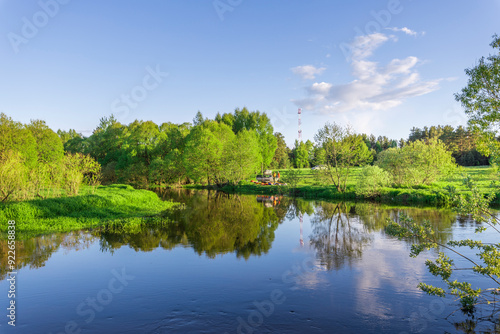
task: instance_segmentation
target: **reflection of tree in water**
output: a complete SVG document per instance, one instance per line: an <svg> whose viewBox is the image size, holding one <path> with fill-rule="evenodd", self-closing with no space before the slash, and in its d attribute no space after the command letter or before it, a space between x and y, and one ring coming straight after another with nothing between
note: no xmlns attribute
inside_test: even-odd
<svg viewBox="0 0 500 334"><path fill-rule="evenodd" d="M37 237L26 240L20 240L16 241L16 247L15 251L16 259L16 269L20 269L27 266L32 269L43 267L48 259L60 248L68 250L78 250L87 248L95 238L87 233L73 232L69 233L46 235ZM8 264L8 245L7 240L0 240L0 280L5 279L7 274L10 270Z"/></svg>
<svg viewBox="0 0 500 334"><path fill-rule="evenodd" d="M252 255L259 255L268 251L274 239L274 232L284 215L280 217L276 214L281 210L276 210L272 207L266 207L257 202L254 196L240 196L208 191L186 192L184 193L179 191L174 194L174 200L185 203L185 208L174 212L167 217L174 221L153 226L144 225L133 233L126 233L120 229L109 229L100 233L101 239L101 246L103 250L111 251L124 245L129 245L137 250L148 251L161 247L169 250L179 244L190 245L200 255L204 253L210 257L214 257L218 254L234 252L239 256L246 258Z"/></svg>
<svg viewBox="0 0 500 334"><path fill-rule="evenodd" d="M417 222L429 221L433 227L439 241L445 243L452 238L451 228L457 219L456 213L449 209L428 208L406 207L398 207L388 206L372 203L356 203L351 209L351 213L357 215L368 231L383 231L387 224L387 219L391 219L398 223L402 215L411 217ZM410 245L420 241L416 238L414 239L405 239L404 242Z"/></svg>
<svg viewBox="0 0 500 334"><path fill-rule="evenodd" d="M237 256L247 258L251 255L259 255L269 250L274 239L274 232L283 218L279 218L273 208L266 207L257 202L254 196L246 196L230 195L219 192L210 192L206 191L190 197L190 201L186 203L186 210L178 211L178 215L176 220L187 235L192 246L199 254L206 253L210 258L220 253L236 252Z"/></svg>
<svg viewBox="0 0 500 334"><path fill-rule="evenodd" d="M445 244L452 236L451 226L456 220L456 214L447 209L404 207L391 207L373 203L339 203L317 202L315 215L311 222L313 229L313 234L310 239L322 264L329 270L341 268L346 263L351 264L353 260L361 258L363 249L371 240L370 232L383 231L387 223L387 219L391 219L397 222L402 215L414 217L416 221L428 220L434 227L439 240ZM404 240L410 245L420 240Z"/></svg>
<svg viewBox="0 0 500 334"><path fill-rule="evenodd" d="M362 255L363 247L371 241L370 236L362 226L353 222L349 212L352 209L344 203L337 203L319 202L316 208L316 212L311 222L313 230L313 234L310 238L310 242L316 250L318 259L328 270L339 269L347 263L351 265L354 260L360 259Z"/></svg>
<svg viewBox="0 0 500 334"><path fill-rule="evenodd" d="M108 226L91 232L76 232L41 236L25 240L16 240L17 269L27 266L34 268L42 267L54 252L60 249L73 250L86 248L98 238L102 250L111 252L123 246L129 246L137 251L149 251L159 248L172 249L180 245L194 248L197 253L213 257L218 254L234 252L240 257L246 258L268 252L274 239L274 232L283 219L295 219L304 213L312 217L313 234L310 241L318 252L318 256L328 269L337 268L348 262L360 257L364 246L370 241L368 232L384 230L386 218L396 218L403 212L420 220L428 219L441 231L440 236L445 242L451 235L451 228L455 221L455 214L447 210L387 207L369 203L341 204L318 201L312 201L282 197L278 204L268 207L257 201L255 196L241 196L205 191L183 190L168 191L167 197L174 201L185 203L185 210L179 210L158 221L138 224ZM8 246L6 238L0 241L0 280L5 279L8 271ZM465 217L458 217L458 225L470 225L471 221Z"/></svg>
<svg viewBox="0 0 500 334"><path fill-rule="evenodd" d="M500 318L496 320L494 319L478 319L477 317L472 319L468 319L461 322L457 322L453 323L456 330L465 333L469 334L482 333L500 333Z"/></svg>
<svg viewBox="0 0 500 334"><path fill-rule="evenodd" d="M311 200L306 200L299 198L289 198L287 203L286 218L292 220L298 217L302 214L313 215L315 211L316 202Z"/></svg>

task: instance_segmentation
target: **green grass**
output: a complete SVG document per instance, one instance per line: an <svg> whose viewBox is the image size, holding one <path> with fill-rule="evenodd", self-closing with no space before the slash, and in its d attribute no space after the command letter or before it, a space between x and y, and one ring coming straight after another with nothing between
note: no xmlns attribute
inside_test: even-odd
<svg viewBox="0 0 500 334"><path fill-rule="evenodd" d="M99 186L93 192L89 187L82 190L81 195L77 196L34 200L19 202L4 203L0 204L0 228L3 235L7 230L8 220L16 220L16 239L22 239L42 234L95 228L109 224L141 224L148 220L154 220L160 213L177 205L178 204L161 200L156 193L145 190L137 190L127 185L112 185L108 186Z"/></svg>
<svg viewBox="0 0 500 334"><path fill-rule="evenodd" d="M492 203L496 204L500 204L500 189L491 182L499 179L491 166L480 166L478 167L461 167L455 173L429 185L425 185L409 188L382 188L380 196L369 200L386 203L405 204L418 204L447 205L449 198L447 191L443 188L450 186L455 188L458 192L465 193L468 191L466 187L463 183L464 175L470 175L473 179L481 192L485 194L492 192L498 194ZM326 185L321 183L314 177L314 173L310 168L300 169L300 180L295 191L295 195L304 198L324 199L347 200L363 200L363 198L356 195L355 191L361 169L362 168L356 167L351 169L350 176L347 185L347 189L345 194L339 193L333 185ZM234 187L225 187L222 189L228 192L250 194L274 194L287 193L289 189L277 186L273 186L255 185L248 180L242 184ZM287 170L280 170L281 178L286 178Z"/></svg>

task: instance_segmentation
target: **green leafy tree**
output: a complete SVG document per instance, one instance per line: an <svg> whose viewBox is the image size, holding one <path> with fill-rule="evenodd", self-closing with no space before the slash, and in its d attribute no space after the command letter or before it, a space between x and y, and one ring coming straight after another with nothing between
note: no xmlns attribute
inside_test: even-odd
<svg viewBox="0 0 500 334"><path fill-rule="evenodd" d="M77 153L89 154L102 165L105 165L112 161L119 162L121 156L125 154L124 149L126 146L126 140L128 135L129 135L127 127L118 122L112 114L110 117L104 117L100 119L99 126L94 130L92 135L87 140L86 146L87 151Z"/></svg>
<svg viewBox="0 0 500 334"><path fill-rule="evenodd" d="M392 176L392 181L395 185L402 186L426 185L435 181L440 177L454 170L455 166L454 160L451 154L443 143L434 137L426 142L419 140L410 143L402 148L390 148L378 154L377 157L376 165L387 171Z"/></svg>
<svg viewBox="0 0 500 334"><path fill-rule="evenodd" d="M275 154L277 146L277 140L273 133L273 127L270 120L266 114L258 111L251 112L246 108L240 109L236 109L232 118L232 128L234 133L236 134L244 129L249 130L255 130L258 135L261 169L266 168L270 165ZM223 115L221 119L231 119L231 117Z"/></svg>
<svg viewBox="0 0 500 334"><path fill-rule="evenodd" d="M326 167L323 171L334 185L338 192L345 192L351 169L354 166L362 166L367 163L371 162L372 156L365 143L362 136L355 134L349 126L343 127L334 123L328 123L322 128L321 128L315 136L315 140L318 146L322 147L325 151L325 161Z"/></svg>
<svg viewBox="0 0 500 334"><path fill-rule="evenodd" d="M305 146L308 154L308 162L306 166L307 167L311 167L314 161L315 155L315 150L314 143L310 140L309 139L305 142Z"/></svg>
<svg viewBox="0 0 500 334"><path fill-rule="evenodd" d="M358 181L356 187L356 194L366 197L374 197L380 194L382 188L388 186L390 183L390 175L386 171L381 168L377 166L365 166L358 177Z"/></svg>
<svg viewBox="0 0 500 334"><path fill-rule="evenodd" d="M290 163L289 161L289 157L290 149L288 148L284 139L284 137L281 133L277 132L273 135L276 137L277 143L277 147L270 167L274 169L284 169L288 168Z"/></svg>
<svg viewBox="0 0 500 334"><path fill-rule="evenodd" d="M217 154L221 151L221 143L209 130L198 125L193 127L189 135L187 136L185 148L183 156L183 163L188 177L196 182L201 182L204 180L210 183L210 167L217 158Z"/></svg>
<svg viewBox="0 0 500 334"><path fill-rule="evenodd" d="M38 158L36 142L32 134L22 123L16 122L6 115L0 112L0 155L10 150L20 153L26 166L33 167L36 165Z"/></svg>
<svg viewBox="0 0 500 334"><path fill-rule="evenodd" d="M304 168L309 167L309 153L307 147L304 142L299 142L297 139L295 142L295 146L292 152L293 152L294 160L294 167L297 168Z"/></svg>
<svg viewBox="0 0 500 334"><path fill-rule="evenodd" d="M83 134L78 133L73 129L68 130L70 131L58 130L57 133L60 138L64 148L64 152L75 153L79 153L88 152L88 140L81 135Z"/></svg>
<svg viewBox="0 0 500 334"><path fill-rule="evenodd" d="M212 121L208 121L203 124L193 127L190 133L186 138L186 143L183 157L183 161L186 172L189 177L197 182L205 181L211 184L223 185L228 180L227 176L228 170L225 168L228 166L223 163L224 154L229 154L230 151L228 147L229 143L236 137L229 127L225 124Z"/></svg>
<svg viewBox="0 0 500 334"><path fill-rule="evenodd" d="M158 125L151 121L140 121L136 120L128 126L129 135L126 141L128 150L135 161L142 162L147 166L151 163L155 149L162 137Z"/></svg>
<svg viewBox="0 0 500 334"><path fill-rule="evenodd" d="M38 157L38 161L42 163L59 163L62 159L64 155L64 147L58 135L46 125L45 121L41 120L32 120L27 127L31 132L35 140L37 149Z"/></svg>
<svg viewBox="0 0 500 334"><path fill-rule="evenodd" d="M253 174L259 169L259 144L256 132L252 130L243 130L238 133L235 140L231 140L227 145L226 152L223 159L224 167L228 172L227 180L231 183L236 184Z"/></svg>
<svg viewBox="0 0 500 334"><path fill-rule="evenodd" d="M427 221L421 224L408 217L402 216L397 223L391 220L386 229L389 234L407 239L420 238L422 242L412 245L410 256L415 257L425 250L432 249L446 249L454 257L459 257L471 266L457 271L453 259L440 250L437 260L427 260L426 265L431 273L435 276L439 276L446 284L446 289L423 283L417 285L420 289L431 295L443 297L449 294L457 297L460 301L462 310L467 313L472 314L478 305L494 305L497 301L500 290L500 243L484 243L479 240L466 239L449 241L445 243L439 240L431 225ZM465 182L471 193L464 195L455 195L455 201L454 206L459 214L471 214L473 218L479 225L475 233L481 233L488 229L481 224L486 225L495 232L500 234L497 217L489 209L489 204L495 195L484 197L470 179ZM482 289L473 287L471 283L457 280L464 269L470 271L475 275L483 278L491 284L491 288ZM472 256L459 248L469 248L478 252ZM493 313L499 312L494 308Z"/></svg>
<svg viewBox="0 0 500 334"><path fill-rule="evenodd" d="M419 140L426 142L431 139L438 139L442 141L455 159L456 163L462 166L488 165L488 158L477 151L478 135L468 127L458 126L455 130L453 127L448 125L444 126L438 125L439 126L424 127L424 129L412 127L408 141L413 142Z"/></svg>
<svg viewBox="0 0 500 334"><path fill-rule="evenodd" d="M199 111L198 111L195 116L193 120L193 125L195 126L202 125L205 121L201 112Z"/></svg>
<svg viewBox="0 0 500 334"><path fill-rule="evenodd" d="M189 133L191 126L189 123L184 123L179 125L171 123L163 123L160 127L160 138L153 153L156 162L150 168L150 177L152 177L151 181L158 184L165 183L169 184L176 183L180 184L182 180L186 177L186 172L183 163L182 157L185 145L186 137Z"/></svg>
<svg viewBox="0 0 500 334"><path fill-rule="evenodd" d="M494 34L491 46L496 52L486 57L482 57L476 66L466 69L465 72L469 77L468 83L460 92L455 94L455 99L462 104L465 109L465 113L469 116L469 124L477 131L481 132L481 140L478 146L478 150L485 155L492 155L495 159L500 157L500 144L496 139L498 126L500 121L500 37Z"/></svg>
<svg viewBox="0 0 500 334"><path fill-rule="evenodd" d="M28 170L24 163L24 160L20 152L18 152L11 150L9 150L0 154L0 200L3 202L7 201L10 197L14 197L26 187L27 175Z"/></svg>
<svg viewBox="0 0 500 334"><path fill-rule="evenodd" d="M320 166L325 164L326 154L325 149L322 147L314 147L314 157L312 163L313 166Z"/></svg>
<svg viewBox="0 0 500 334"><path fill-rule="evenodd" d="M290 169L286 171L286 175L285 172L282 178L282 180L285 182L292 192L292 195L295 195L295 191L299 182L301 177L300 175L300 171L296 169Z"/></svg>

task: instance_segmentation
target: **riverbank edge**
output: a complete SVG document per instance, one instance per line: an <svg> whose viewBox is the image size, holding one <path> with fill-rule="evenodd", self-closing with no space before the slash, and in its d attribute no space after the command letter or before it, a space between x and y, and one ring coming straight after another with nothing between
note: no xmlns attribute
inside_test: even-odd
<svg viewBox="0 0 500 334"><path fill-rule="evenodd" d="M3 240L8 232L8 221L15 221L16 240L21 240L40 235L81 230L91 230L112 225L134 226L144 224L152 224L158 222L164 222L167 218L165 213L172 209L182 207L182 204L163 200L152 190L136 189L129 185L114 184L112 185L100 186L92 190L84 191L81 195L32 200L17 202L0 203L0 236Z"/></svg>
<svg viewBox="0 0 500 334"><path fill-rule="evenodd" d="M449 192L444 189L422 189L400 188L382 188L379 195L372 197L365 197L357 195L353 189L349 189L344 193L340 193L332 186L302 186L298 185L293 191L292 196L308 199L347 201L361 201L388 204L416 206L421 205L432 205L438 207L449 207L451 204L451 198ZM223 187L200 185L184 185L181 187L186 189L211 190L216 190L234 194L261 195L289 195L291 192L289 187L275 186L268 186L249 184ZM500 193L497 192L491 204L495 206L500 205Z"/></svg>

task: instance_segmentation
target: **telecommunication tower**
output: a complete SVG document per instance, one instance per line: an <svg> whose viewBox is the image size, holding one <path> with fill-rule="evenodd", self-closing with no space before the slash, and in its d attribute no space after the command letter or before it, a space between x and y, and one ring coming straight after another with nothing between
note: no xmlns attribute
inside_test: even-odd
<svg viewBox="0 0 500 334"><path fill-rule="evenodd" d="M301 123L301 114L302 110L300 107L298 110L298 138L299 144L302 140L302 136Z"/></svg>

